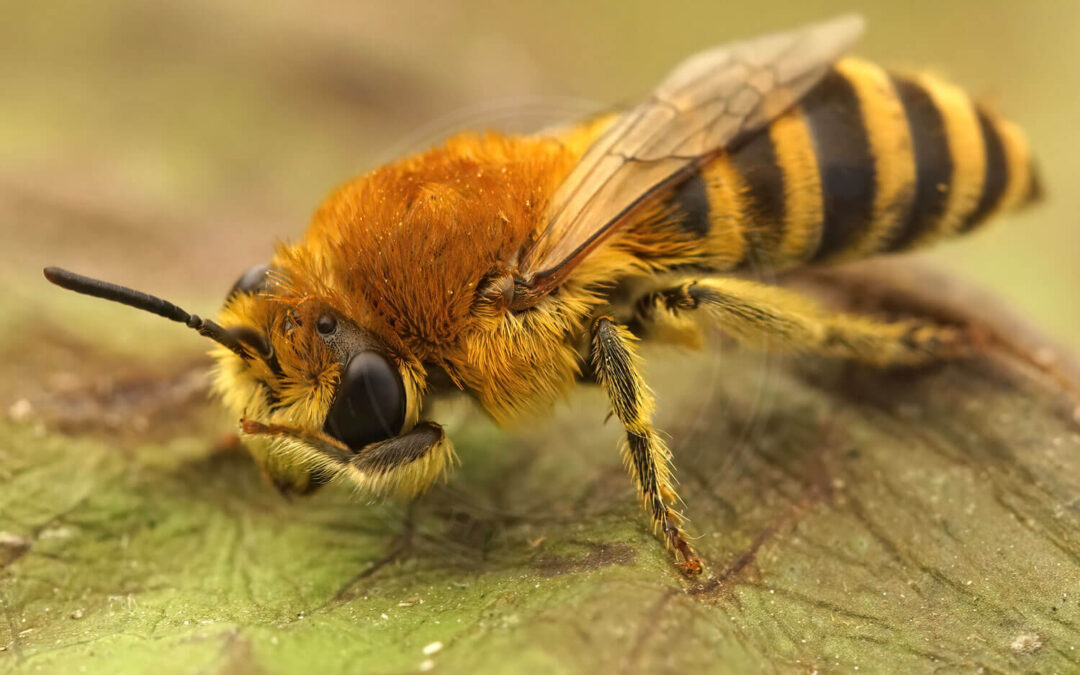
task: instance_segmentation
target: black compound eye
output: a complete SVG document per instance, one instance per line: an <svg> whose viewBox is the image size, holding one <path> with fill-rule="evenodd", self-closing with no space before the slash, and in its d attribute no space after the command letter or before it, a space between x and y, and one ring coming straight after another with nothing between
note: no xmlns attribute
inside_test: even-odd
<svg viewBox="0 0 1080 675"><path fill-rule="evenodd" d="M323 314L316 320L316 328L321 335L330 335L337 329L337 320L333 315L327 314Z"/></svg>
<svg viewBox="0 0 1080 675"><path fill-rule="evenodd" d="M250 293L260 291L265 288L267 281L267 277L270 267L268 264L260 264L251 267L243 273L240 277L234 284L227 297L231 297L237 293Z"/></svg>
<svg viewBox="0 0 1080 675"><path fill-rule="evenodd" d="M327 416L324 427L327 433L356 451L367 445L396 436L404 424L406 407L405 390L400 373L387 358L376 352L364 351L353 355L346 365L333 403Z"/></svg>

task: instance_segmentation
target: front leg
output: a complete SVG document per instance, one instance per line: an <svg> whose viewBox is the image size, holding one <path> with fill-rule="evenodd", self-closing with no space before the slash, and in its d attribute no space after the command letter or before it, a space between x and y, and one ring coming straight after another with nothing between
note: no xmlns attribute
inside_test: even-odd
<svg viewBox="0 0 1080 675"><path fill-rule="evenodd" d="M289 498L296 496L308 496L319 490L332 479L332 474L322 469L310 469L287 461L283 462L272 457L264 450L256 454L256 450L251 452L263 477L277 489L284 497Z"/></svg>
<svg viewBox="0 0 1080 675"><path fill-rule="evenodd" d="M670 452L651 424L653 398L639 371L639 361L634 344L635 339L626 328L618 326L608 316L595 320L592 330L592 363L595 376L607 394L614 413L626 429L626 439L622 448L624 459L633 477L644 506L649 512L655 529L659 529L667 546L676 553L679 567L689 574L698 574L703 570L700 560L689 544L681 526L684 519L671 505L678 501L671 476Z"/></svg>
<svg viewBox="0 0 1080 675"><path fill-rule="evenodd" d="M423 492L439 479L456 460L452 444L446 437L441 426L428 422L421 422L402 435L369 445L354 453L338 441L321 432L306 431L281 425L269 425L249 420L242 420L243 433L285 439L284 453L299 455L296 459L312 470L324 472L332 477L348 480L363 494L377 497L392 496L406 498L415 496Z"/></svg>

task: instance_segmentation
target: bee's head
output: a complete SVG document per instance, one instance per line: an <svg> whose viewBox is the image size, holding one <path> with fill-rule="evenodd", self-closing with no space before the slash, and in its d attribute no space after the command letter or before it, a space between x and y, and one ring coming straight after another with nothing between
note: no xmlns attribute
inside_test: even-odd
<svg viewBox="0 0 1080 675"><path fill-rule="evenodd" d="M358 326L329 302L315 295L291 293L288 283L266 264L248 269L231 288L217 322L192 315L169 302L138 291L81 276L58 268L46 268L45 275L51 282L74 291L136 307L185 324L218 343L215 389L233 411L275 433L310 443L329 438L355 452L368 445L398 435L416 423L419 410L419 390L423 377L418 365L394 351L375 334Z"/></svg>
<svg viewBox="0 0 1080 675"><path fill-rule="evenodd" d="M413 365L372 332L357 325L329 300L316 293L297 293L288 281L267 265L258 265L243 273L230 291L220 317L252 351L249 355L239 355L227 348L216 350L219 363L216 388L231 408L259 422L293 426L309 431L320 430L356 452L366 445L393 437L415 424L418 413L418 383L422 380Z"/></svg>

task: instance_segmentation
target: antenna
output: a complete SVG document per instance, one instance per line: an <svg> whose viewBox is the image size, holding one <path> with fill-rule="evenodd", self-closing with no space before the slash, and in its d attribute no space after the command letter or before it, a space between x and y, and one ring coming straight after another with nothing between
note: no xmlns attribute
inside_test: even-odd
<svg viewBox="0 0 1080 675"><path fill-rule="evenodd" d="M64 288L78 293L108 300L152 313L177 322L182 323L229 349L247 360L250 355L244 345L244 337L225 329L213 321L191 314L174 304L165 300L133 289L80 275L61 268L49 266L43 270L45 278L52 283Z"/></svg>

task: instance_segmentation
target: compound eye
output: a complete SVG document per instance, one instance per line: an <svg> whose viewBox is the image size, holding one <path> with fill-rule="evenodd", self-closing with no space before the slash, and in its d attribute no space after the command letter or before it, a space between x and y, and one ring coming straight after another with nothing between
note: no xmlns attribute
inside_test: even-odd
<svg viewBox="0 0 1080 675"><path fill-rule="evenodd" d="M404 425L406 407L405 390L400 373L387 358L377 352L363 351L352 356L346 365L334 400L328 413L324 427L327 433L356 451L370 444L396 436Z"/></svg>
<svg viewBox="0 0 1080 675"><path fill-rule="evenodd" d="M337 327L337 320L333 315L327 314L323 314L316 320L316 328L321 335L328 336L334 333Z"/></svg>
<svg viewBox="0 0 1080 675"><path fill-rule="evenodd" d="M228 295L229 298L238 293L250 293L260 291L265 288L267 280L267 275L271 267L267 264L259 264L251 267L242 274L232 287Z"/></svg>

